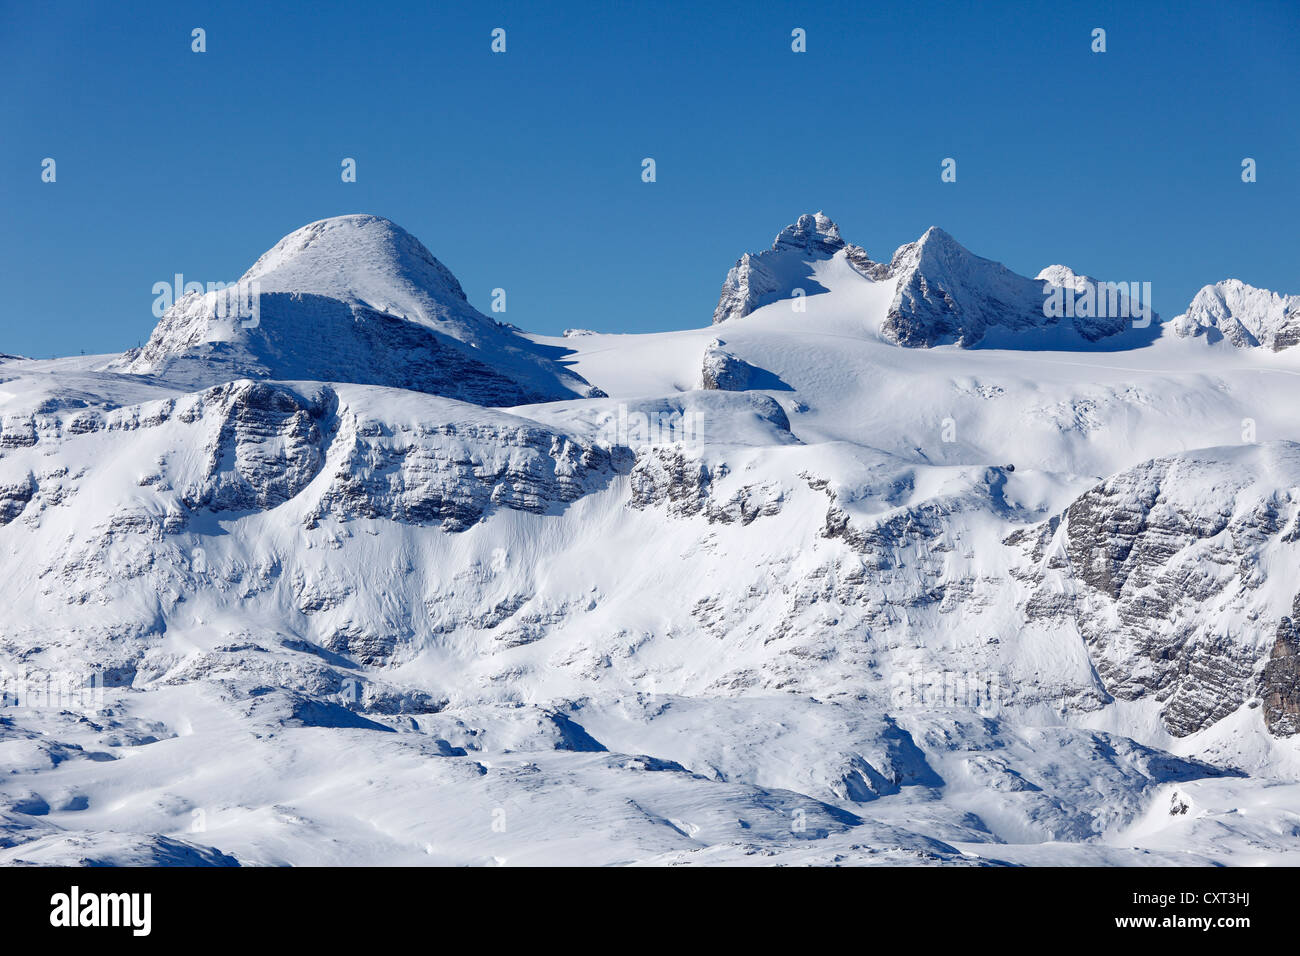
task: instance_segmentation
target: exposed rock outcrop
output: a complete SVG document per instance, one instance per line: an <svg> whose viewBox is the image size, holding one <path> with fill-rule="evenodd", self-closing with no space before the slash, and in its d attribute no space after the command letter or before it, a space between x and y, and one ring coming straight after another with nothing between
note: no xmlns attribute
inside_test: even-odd
<svg viewBox="0 0 1300 956"><path fill-rule="evenodd" d="M1289 734L1295 705L1294 628L1286 618L1276 628L1276 639L1267 642L1263 622L1269 609L1264 568L1290 554L1295 544L1286 535L1288 502L1261 474L1290 485L1300 481L1300 447L1290 442L1233 449L1215 449L1156 459L1114 476L1079 497L1066 511L1057 528L1042 526L1038 535L1009 535L1007 544L1024 548L1038 566L1030 577L1041 585L1025 610L1078 627L1108 693L1128 701L1151 696L1162 704L1161 716L1170 733L1182 737L1211 725L1236 710L1251 696L1257 668L1264 667L1269 726ZM1079 582L1078 591L1052 591L1047 580Z"/></svg>
<svg viewBox="0 0 1300 956"><path fill-rule="evenodd" d="M724 348L725 343L721 340L715 339L706 350L702 362L702 387L707 390L742 391L753 386L760 370L739 358Z"/></svg>
<svg viewBox="0 0 1300 956"><path fill-rule="evenodd" d="M1294 621L1300 620L1300 594L1296 595L1292 616L1284 617L1279 623L1271 653L1261 675L1259 693L1262 699L1265 722L1272 734L1283 737L1292 736L1300 732L1300 633Z"/></svg>

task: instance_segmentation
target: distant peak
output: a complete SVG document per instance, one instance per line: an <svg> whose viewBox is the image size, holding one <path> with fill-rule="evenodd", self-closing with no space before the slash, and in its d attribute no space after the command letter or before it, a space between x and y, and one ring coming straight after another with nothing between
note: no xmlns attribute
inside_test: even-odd
<svg viewBox="0 0 1300 956"><path fill-rule="evenodd" d="M802 214L796 222L782 230L773 243L772 250L799 249L831 255L846 245L835 222L820 211L814 214Z"/></svg>
<svg viewBox="0 0 1300 956"><path fill-rule="evenodd" d="M399 225L383 217L365 214L350 214L315 221L287 234L257 260L243 278L247 280L266 276L289 265L318 261L325 268L339 271L357 264L379 265L385 263L397 270L432 268L441 274L443 268L423 244Z"/></svg>
<svg viewBox="0 0 1300 956"><path fill-rule="evenodd" d="M899 247L895 252L890 264L891 272L898 273L919 267L923 261L927 262L957 260L965 258L977 258L947 232L938 226L931 226L917 240Z"/></svg>
<svg viewBox="0 0 1300 956"><path fill-rule="evenodd" d="M1069 267L1061 264L1053 264L1041 270L1034 279L1055 286L1071 289L1075 291L1083 291L1087 285L1096 285L1098 281L1089 275L1078 273Z"/></svg>
<svg viewBox="0 0 1300 956"><path fill-rule="evenodd" d="M1209 296L1237 293L1242 294L1252 294L1279 295L1269 290L1253 286L1239 279L1229 278L1217 282L1211 285L1207 285L1198 291L1198 297L1202 295Z"/></svg>
<svg viewBox="0 0 1300 956"><path fill-rule="evenodd" d="M383 236L410 236L404 229L389 219L369 214L348 214L314 221L294 230L283 237L273 248L292 246L297 249L302 249L326 237L337 234Z"/></svg>
<svg viewBox="0 0 1300 956"><path fill-rule="evenodd" d="M262 255L237 283L236 306L213 294L184 296L166 309L145 347L124 357L122 366L132 373L162 376L191 387L250 377L357 383L409 389L487 405L516 405L587 394L588 383L564 369L512 327L478 312L468 301L457 279L418 239L387 218L363 213L317 220L289 233Z"/></svg>
<svg viewBox="0 0 1300 956"><path fill-rule="evenodd" d="M945 230L937 226L930 226L917 241L916 245L929 250L939 250L966 255L972 255L969 250Z"/></svg>
<svg viewBox="0 0 1300 956"><path fill-rule="evenodd" d="M391 312L425 324L436 324L453 302L456 308L468 305L462 287L449 270L414 236L387 218L366 214L351 214L314 221L286 235L258 259L240 281L258 283L262 292L302 292L326 295L346 301L360 301L382 312Z"/></svg>
<svg viewBox="0 0 1300 956"><path fill-rule="evenodd" d="M747 315L758 307L788 296L794 286L802 289L807 286L809 259L822 260L831 258L842 250L855 248L845 243L835 222L822 212L804 214L778 234L770 249L755 254L745 253L727 274L713 318L714 324Z"/></svg>
<svg viewBox="0 0 1300 956"><path fill-rule="evenodd" d="M925 232L919 240L921 242L937 242L957 244L955 239L947 232L940 227L932 225Z"/></svg>
<svg viewBox="0 0 1300 956"><path fill-rule="evenodd" d="M1229 278L1202 287L1196 294L1188 309L1189 313L1198 311L1207 312L1217 316L1223 316L1235 311L1274 312L1281 315L1294 310L1300 303L1300 297L1290 296L1267 289L1253 286L1239 279Z"/></svg>
<svg viewBox="0 0 1300 956"><path fill-rule="evenodd" d="M1300 343L1300 296L1287 295L1256 287L1237 279L1226 279L1200 288L1184 313L1173 320L1175 333L1184 337L1203 335L1211 342L1223 337L1237 347L1263 346L1279 351Z"/></svg>

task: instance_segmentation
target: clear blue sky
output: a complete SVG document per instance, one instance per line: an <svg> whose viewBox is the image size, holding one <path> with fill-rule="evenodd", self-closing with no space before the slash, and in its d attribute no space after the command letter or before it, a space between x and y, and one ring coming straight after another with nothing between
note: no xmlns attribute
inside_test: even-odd
<svg viewBox="0 0 1300 956"><path fill-rule="evenodd" d="M472 302L486 312L494 286L508 289L509 322L551 334L570 326L634 332L707 325L725 272L742 252L761 248L801 212L823 209L877 259L937 223L974 251L1030 275L1053 261L1108 280L1151 281L1157 310L1176 315L1201 285L1226 277L1300 293L1300 3L1139 3L1109 3L327 3L0 3L0 280L0 351L32 355L123 350L149 335L153 284L180 272L194 281L233 280L280 236L312 220L355 211L385 215L412 231L460 278ZM940 183L942 158L957 158L958 182ZM490 53L490 30L507 29L507 53ZM340 182L341 158L357 159L358 182ZM206 28L208 52L191 53L191 28ZM1240 161L1257 159L1258 183L1241 183ZM807 30L808 53L790 52L792 28ZM1090 52L1092 28L1107 29L1107 53ZM57 183L40 182L41 160L57 159ZM640 181L644 156L657 159L657 183Z"/></svg>

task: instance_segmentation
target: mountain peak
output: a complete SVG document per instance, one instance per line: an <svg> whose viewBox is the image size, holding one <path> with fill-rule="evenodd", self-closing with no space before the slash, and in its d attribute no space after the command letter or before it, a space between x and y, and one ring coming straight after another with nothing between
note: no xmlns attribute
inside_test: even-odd
<svg viewBox="0 0 1300 956"><path fill-rule="evenodd" d="M1210 343L1224 338L1237 347L1263 346L1279 351L1300 343L1300 295L1287 295L1252 286L1238 279L1228 279L1200 288L1185 312L1172 320L1174 332L1183 338L1204 335Z"/></svg>
<svg viewBox="0 0 1300 956"><path fill-rule="evenodd" d="M1053 264L1042 269L1035 278L1040 281L1046 282L1056 286L1078 290L1085 283L1096 283L1094 279L1086 275L1077 273L1069 267L1062 264Z"/></svg>
<svg viewBox="0 0 1300 956"><path fill-rule="evenodd" d="M931 226L917 240L903 245L896 250L890 264L890 273L897 273L918 266L923 260L936 261L948 261L965 257L977 258L946 231L937 226Z"/></svg>
<svg viewBox="0 0 1300 956"><path fill-rule="evenodd" d="M262 255L240 279L237 288L184 295L167 309L144 348L126 353L118 364L131 373L154 375L189 385L206 386L242 378L297 379L392 386L437 394L485 405L513 405L587 394L586 383L557 364L524 336L472 308L455 276L414 236L388 219L372 215L347 215L318 220L288 234Z"/></svg>
<svg viewBox="0 0 1300 956"><path fill-rule="evenodd" d="M945 245L951 245L962 248L952 235L940 227L932 224L925 232L918 241L922 243L937 243Z"/></svg>
<svg viewBox="0 0 1300 956"><path fill-rule="evenodd" d="M809 269L807 261L829 259L847 247L834 221L820 211L814 214L804 214L779 233L768 250L744 254L729 272L724 282L713 320L715 324L747 315L759 307L789 296L791 288L808 286Z"/></svg>
<svg viewBox="0 0 1300 956"><path fill-rule="evenodd" d="M898 248L888 270L897 283L897 291L881 330L885 337L901 345L925 347L948 343L969 347L980 344L1008 347L1101 348L1141 344L1156 334L1151 324L1154 314L1136 314L1139 298L1122 290L1133 284L1115 283L1115 311L1110 310L1110 300L1077 312L1052 313L1047 297L1053 286L1081 293L1091 287L1094 304L1098 281L1060 264L1047 267L1034 280L1017 274L1000 263L974 254L941 228L932 225L917 241Z"/></svg>
<svg viewBox="0 0 1300 956"><path fill-rule="evenodd" d="M844 240L834 222L822 212L804 215L780 233L770 250L743 256L727 275L714 316L714 324L744 316L761 307L797 295L811 295L827 291L818 278L837 275L818 263L841 255L856 274L873 283L893 282L893 298L877 328L884 339L908 347L995 345L1004 348L1117 348L1146 344L1158 333L1147 303L1135 314L1140 299L1127 291L1133 283L1107 283L1106 308L1086 304L1077 311L1052 312L1052 286L1080 292L1103 285L1064 266L1050 266L1033 279L1017 274L999 263L974 254L940 226L931 225L918 239L898 247L889 263L874 262L863 249Z"/></svg>
<svg viewBox="0 0 1300 956"><path fill-rule="evenodd" d="M781 251L787 249L796 249L823 255L832 255L845 245L837 225L822 212L812 214L802 214L795 223L788 226L778 234L771 247L771 251Z"/></svg>
<svg viewBox="0 0 1300 956"><path fill-rule="evenodd" d="M262 292L312 293L360 304L431 326L447 319L450 305L468 304L462 288L452 273L415 237L392 221L375 215L354 214L319 220L291 232L264 253L242 277L241 282L257 282Z"/></svg>

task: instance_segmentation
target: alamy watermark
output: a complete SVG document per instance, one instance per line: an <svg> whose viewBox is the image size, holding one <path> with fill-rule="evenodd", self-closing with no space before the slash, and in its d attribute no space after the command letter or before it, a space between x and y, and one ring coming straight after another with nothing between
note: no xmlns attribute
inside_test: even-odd
<svg viewBox="0 0 1300 956"><path fill-rule="evenodd" d="M1134 328L1147 328L1152 319L1150 282L1122 282L1084 281L1080 290L1044 282L1043 316L1051 318L1132 318Z"/></svg>
<svg viewBox="0 0 1300 956"><path fill-rule="evenodd" d="M966 672L917 670L895 673L891 683L891 706L895 708L934 708L970 710L986 717L996 716L1001 710L1005 694L1001 677L995 672Z"/></svg>
<svg viewBox="0 0 1300 956"><path fill-rule="evenodd" d="M238 319L242 328L251 329L260 326L260 305L261 293L259 280L239 280L233 283L185 281L182 274L176 273L171 283L161 281L154 284L151 291L154 296L153 315L159 318L174 304L189 295L211 296L215 316L219 319Z"/></svg>
<svg viewBox="0 0 1300 956"><path fill-rule="evenodd" d="M134 937L150 936L151 929L152 894L148 892L84 892L75 883L68 891L51 895L49 922L53 928L96 928L105 927L130 929Z"/></svg>
<svg viewBox="0 0 1300 956"><path fill-rule="evenodd" d="M703 417L699 412L674 410L652 412L630 411L626 404L620 404L616 415L606 420L599 429L596 441L608 447L622 446L636 450L652 446L678 444L700 444L703 440Z"/></svg>
<svg viewBox="0 0 1300 956"><path fill-rule="evenodd" d="M0 706L36 709L93 713L103 709L105 697L104 677L98 672L73 671L53 672L38 671L30 672L24 667L13 673L0 670Z"/></svg>

